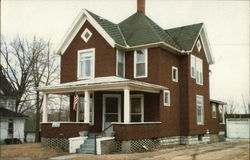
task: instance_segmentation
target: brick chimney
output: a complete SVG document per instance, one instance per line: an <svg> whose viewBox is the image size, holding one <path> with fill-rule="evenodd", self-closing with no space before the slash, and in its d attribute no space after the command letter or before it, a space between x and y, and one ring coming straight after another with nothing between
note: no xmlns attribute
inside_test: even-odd
<svg viewBox="0 0 250 160"><path fill-rule="evenodd" d="M145 0L137 0L137 12L141 12L141 13L145 14Z"/></svg>

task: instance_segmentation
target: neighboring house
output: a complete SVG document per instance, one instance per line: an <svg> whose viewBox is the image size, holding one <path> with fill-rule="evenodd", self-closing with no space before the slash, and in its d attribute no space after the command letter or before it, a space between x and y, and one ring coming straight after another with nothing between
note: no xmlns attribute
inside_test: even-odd
<svg viewBox="0 0 250 160"><path fill-rule="evenodd" d="M5 108L1 107L0 108L0 143L4 143L4 142L5 139L9 139L16 138L24 142L24 128L25 120L27 117L22 114L14 112Z"/></svg>
<svg viewBox="0 0 250 160"><path fill-rule="evenodd" d="M4 107L10 110L14 111L16 103L16 96L13 88L10 83L6 78L3 73L1 66L1 63L0 66L0 106Z"/></svg>
<svg viewBox="0 0 250 160"><path fill-rule="evenodd" d="M145 14L145 2L138 0L137 12L118 24L114 23L87 10L81 11L58 48L57 53L61 55L61 85L40 87L38 90L44 93L43 110L43 122L41 126L41 140L43 145L50 146L54 144L66 144L62 148L68 149L68 139L72 137L78 137L81 130L90 133L86 143L91 143L92 133L100 133L104 131L114 132L114 138L97 140L97 153L107 153L113 150L128 152L141 150L146 147L151 147L159 144L180 144L205 143L210 141L210 136L218 137L218 133L225 131L225 124L219 124L219 120L214 118L209 95L209 65L214 63L210 48L205 26L201 23L169 29L163 29L147 16ZM47 104L49 94L62 94L70 96L70 122L48 122ZM75 91L79 96L79 102L76 112L73 108ZM88 153L84 151L86 146L82 145L78 152ZM113 145L112 141L116 143L117 148ZM105 147L109 146L109 151Z"/></svg>
<svg viewBox="0 0 250 160"><path fill-rule="evenodd" d="M24 132L25 136L24 135L25 139L25 143L26 142L30 143L35 142L35 135L36 127L36 123L35 119L28 119L27 121L26 119Z"/></svg>
<svg viewBox="0 0 250 160"><path fill-rule="evenodd" d="M226 119L226 130L227 134L226 134L228 138L250 138L250 114L227 114L225 115Z"/></svg>

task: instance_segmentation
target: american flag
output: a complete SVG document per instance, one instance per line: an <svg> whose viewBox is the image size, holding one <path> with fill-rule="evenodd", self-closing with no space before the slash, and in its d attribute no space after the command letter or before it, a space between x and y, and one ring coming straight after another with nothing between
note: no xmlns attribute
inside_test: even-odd
<svg viewBox="0 0 250 160"><path fill-rule="evenodd" d="M74 97L73 108L75 110L77 110L77 106L79 99L78 95L75 91Z"/></svg>

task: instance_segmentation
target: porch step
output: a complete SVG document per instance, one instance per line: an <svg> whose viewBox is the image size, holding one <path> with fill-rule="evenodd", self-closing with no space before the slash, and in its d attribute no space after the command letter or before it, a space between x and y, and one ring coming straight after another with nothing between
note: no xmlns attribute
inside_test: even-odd
<svg viewBox="0 0 250 160"><path fill-rule="evenodd" d="M77 149L77 153L88 154L95 154L95 139L93 138L89 138L85 140L84 143L85 144L81 144L79 149Z"/></svg>

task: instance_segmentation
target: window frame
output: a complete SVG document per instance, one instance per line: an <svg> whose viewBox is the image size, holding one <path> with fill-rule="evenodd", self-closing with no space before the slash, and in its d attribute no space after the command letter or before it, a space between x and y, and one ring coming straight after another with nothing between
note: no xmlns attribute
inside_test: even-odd
<svg viewBox="0 0 250 160"><path fill-rule="evenodd" d="M196 70L195 68L196 71L196 84L203 85L203 62L201 58L195 57L196 63L195 61L196 67L195 66Z"/></svg>
<svg viewBox="0 0 250 160"><path fill-rule="evenodd" d="M163 93L163 102L164 106L170 107L171 103L170 99L171 101L171 99L170 95L171 97L170 92L170 90L164 90ZM165 94L168 94L168 100L166 104L166 98Z"/></svg>
<svg viewBox="0 0 250 160"><path fill-rule="evenodd" d="M91 49L78 50L77 57L77 78L78 80L87 79L94 78L95 76L95 48L89 48ZM80 64L80 60L81 54L84 54L84 51L86 55L84 56L89 56L89 54L92 58L92 65L89 67L92 67L92 69L90 73L91 74L90 76L82 77L80 75L81 71L80 68L81 70ZM87 53L87 52L91 52L92 53Z"/></svg>
<svg viewBox="0 0 250 160"><path fill-rule="evenodd" d="M131 95L130 96L130 103L131 101L131 99L134 98L140 98L141 100L141 113L140 114L138 113L132 113L131 110L132 112L131 108L131 102L130 104L130 121L132 119L132 115L141 115L141 122L144 122L144 95L142 94L133 94Z"/></svg>
<svg viewBox="0 0 250 160"><path fill-rule="evenodd" d="M172 66L172 81L177 82L178 82L178 67ZM176 70L175 74L176 73L175 77L177 78L174 78L174 70Z"/></svg>
<svg viewBox="0 0 250 160"><path fill-rule="evenodd" d="M137 68L137 55L136 57L137 53L137 50L134 50L134 78L144 78L148 77L148 49L146 48L144 49L137 49L139 50L143 51L141 52L145 54L145 63L144 61L145 65L145 75L141 76L137 76L136 74Z"/></svg>
<svg viewBox="0 0 250 160"><path fill-rule="evenodd" d="M204 125L204 97L200 95L196 95L196 119L197 125ZM201 98L202 105L201 106L201 122L198 121L198 107L199 103L198 105L198 99Z"/></svg>
<svg viewBox="0 0 250 160"><path fill-rule="evenodd" d="M92 32L87 28L85 28L85 29L81 35L81 37L85 42L86 44L91 37L92 35ZM90 34L88 38L85 37L85 34L88 33Z"/></svg>
<svg viewBox="0 0 250 160"><path fill-rule="evenodd" d="M201 42L198 38L196 45L198 52L200 52L202 47Z"/></svg>
<svg viewBox="0 0 250 160"><path fill-rule="evenodd" d="M125 65L126 60L125 59L125 52L121 50L117 49L116 50L116 76L120 77L124 77L123 78L125 77L125 67L126 63ZM118 60L119 50L121 54L122 53L124 57L123 62L123 75L121 76L119 75L118 70L119 72L118 67L119 67L118 62Z"/></svg>
<svg viewBox="0 0 250 160"><path fill-rule="evenodd" d="M14 135L14 119L8 119L8 135L11 139ZM10 123L12 123L12 128L10 128ZM11 134L10 132L11 130Z"/></svg>
<svg viewBox="0 0 250 160"><path fill-rule="evenodd" d="M195 79L196 79L196 60L195 56L191 54L190 59L190 67L191 65L190 69L191 77ZM192 69L192 68L194 68L194 73Z"/></svg>
<svg viewBox="0 0 250 160"><path fill-rule="evenodd" d="M212 106L212 118L217 118L217 115L216 104L213 103Z"/></svg>

